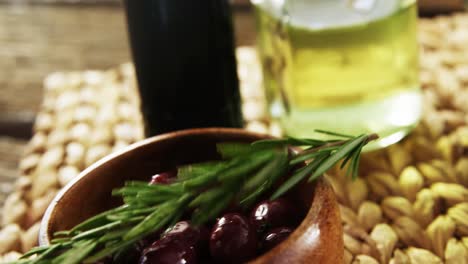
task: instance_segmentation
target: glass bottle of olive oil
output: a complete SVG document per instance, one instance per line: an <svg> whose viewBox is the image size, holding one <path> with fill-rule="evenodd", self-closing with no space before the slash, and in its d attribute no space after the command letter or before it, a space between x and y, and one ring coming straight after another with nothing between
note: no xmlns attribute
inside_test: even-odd
<svg viewBox="0 0 468 264"><path fill-rule="evenodd" d="M370 148L382 147L393 143L404 137L418 121L421 114L421 97L419 87L417 32L417 7L415 1L385 0L286 0L282 1L254 0L256 9L259 34L259 50L261 54L266 92L271 114L281 122L286 133L293 136L305 137L314 136L313 130L317 128L357 135L366 132L378 132L382 139Z"/></svg>

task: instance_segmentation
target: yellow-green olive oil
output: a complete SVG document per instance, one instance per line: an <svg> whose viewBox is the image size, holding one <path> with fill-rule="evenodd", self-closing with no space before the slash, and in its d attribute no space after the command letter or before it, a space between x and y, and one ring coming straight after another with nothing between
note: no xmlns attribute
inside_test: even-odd
<svg viewBox="0 0 468 264"><path fill-rule="evenodd" d="M415 3L403 4L399 1L386 0L386 5L374 7L373 13L360 13L354 10L341 10L336 7L336 13L328 16L324 13L322 19L313 16L320 16L320 9L308 15L307 8L314 10L314 3L327 1L312 1L301 6L285 6L285 13L275 14L260 5L256 5L259 34L259 50L261 55L266 92L272 115L280 120L287 134L300 137L315 136L312 131L318 128L353 134L368 132L378 132L383 138L378 144L382 146L390 144L402 138L418 122L421 112L421 101L419 89L419 80L417 34L417 7ZM334 6L325 6L331 11ZM332 0L329 5L338 4ZM324 8L323 4L316 9ZM396 9L390 12L389 8Z"/></svg>

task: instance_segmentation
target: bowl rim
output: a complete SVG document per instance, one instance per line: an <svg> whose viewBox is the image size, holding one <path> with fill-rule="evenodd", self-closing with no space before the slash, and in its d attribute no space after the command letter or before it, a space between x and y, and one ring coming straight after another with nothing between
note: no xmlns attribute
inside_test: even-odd
<svg viewBox="0 0 468 264"><path fill-rule="evenodd" d="M127 153L143 147L168 138L184 136L210 134L214 134L218 133L222 134L243 135L267 139L276 137L271 135L254 132L239 128L208 127L210 128L198 128L186 129L162 134L143 139L138 141L119 150L113 152L96 161L81 172L58 192L48 206L44 214L40 224L39 235L39 245L41 246L50 244L49 229L49 223L56 206L69 190L75 187L76 184L97 168L112 160L117 158Z"/></svg>

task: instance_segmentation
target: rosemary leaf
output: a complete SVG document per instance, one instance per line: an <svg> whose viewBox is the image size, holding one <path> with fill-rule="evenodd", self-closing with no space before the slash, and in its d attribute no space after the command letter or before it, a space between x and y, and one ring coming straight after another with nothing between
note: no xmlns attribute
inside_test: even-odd
<svg viewBox="0 0 468 264"><path fill-rule="evenodd" d="M272 158L275 152L269 151L262 151L254 155L250 155L246 157L242 157L237 159L236 166L233 166L220 172L218 179L220 181L227 181L231 179L236 178L240 176L244 176L257 169L263 164Z"/></svg>
<svg viewBox="0 0 468 264"><path fill-rule="evenodd" d="M111 255L116 252L128 246L129 246L138 241L138 237L134 239L125 241L112 244L112 245L108 244L105 248L85 259L83 261L84 264L92 264L106 257Z"/></svg>
<svg viewBox="0 0 468 264"><path fill-rule="evenodd" d="M196 225L200 225L208 221L209 220L214 218L219 215L221 211L227 207L234 197L234 193L233 193L227 192L229 193L225 193L222 195L217 197L216 202L214 205L208 205L206 204L199 208L199 210L194 212L192 218L192 222Z"/></svg>
<svg viewBox="0 0 468 264"><path fill-rule="evenodd" d="M351 159L352 159L353 155L348 155L342 162L340 166L340 169L343 169Z"/></svg>
<svg viewBox="0 0 468 264"><path fill-rule="evenodd" d="M216 147L218 152L224 159L228 159L233 158L239 156L245 155L252 152L254 148L253 148L251 144L243 143L237 143L227 142L225 143L218 143Z"/></svg>
<svg viewBox="0 0 468 264"><path fill-rule="evenodd" d="M240 205L244 207L250 206L252 204L263 194L270 189L272 185L276 182L279 177L283 176L287 173L288 167L288 155L287 150L282 151L284 152L278 154L271 162L267 164L255 175L251 178L246 181L243 186L241 192L245 193L244 194L240 201Z"/></svg>
<svg viewBox="0 0 468 264"><path fill-rule="evenodd" d="M90 240L86 241L80 241L75 244L72 249L68 251L64 254L57 258L52 261L52 264L77 264L81 263L84 258L86 258L89 253L92 252L97 245L97 242Z"/></svg>
<svg viewBox="0 0 468 264"><path fill-rule="evenodd" d="M163 204L158 207L154 212L149 215L140 223L131 229L123 238L124 241L132 240L145 234L148 234L157 230L161 228L171 220L171 215L177 213L177 211L181 210L182 205L187 204L188 200L192 195L188 193L178 200L170 200Z"/></svg>
<svg viewBox="0 0 468 264"><path fill-rule="evenodd" d="M310 139L300 139L289 137L291 138L279 139L274 139L262 140L256 141L252 143L252 146L268 148L290 146L319 146L325 144L326 142L322 140Z"/></svg>
<svg viewBox="0 0 468 264"><path fill-rule="evenodd" d="M175 206L174 202L170 201L163 205L147 217L140 223L131 229L128 233L123 236L124 241L134 240L134 239L142 236L146 232L150 232L155 231L162 227L170 220L171 208Z"/></svg>
<svg viewBox="0 0 468 264"><path fill-rule="evenodd" d="M346 138L351 139L356 138L353 136L344 134L330 131L329 131L318 129L313 130L318 133L334 136Z"/></svg>
<svg viewBox="0 0 468 264"><path fill-rule="evenodd" d="M113 222L96 228L86 231L75 236L70 239L74 241L78 240L81 240L85 238L96 236L98 236L107 231L113 228L121 225L121 221L116 221L118 222Z"/></svg>
<svg viewBox="0 0 468 264"><path fill-rule="evenodd" d="M36 254L40 254L49 250L50 247L48 246L39 246L32 249L23 255L21 258L22 259L29 257ZM53 246L57 246L59 245L55 245Z"/></svg>
<svg viewBox="0 0 468 264"><path fill-rule="evenodd" d="M363 142L367 140L367 136L366 135L362 135L346 143L337 150L337 152L332 155L322 162L315 171L311 178L315 178L321 175L336 164L338 161L346 157L354 148L358 146Z"/></svg>
<svg viewBox="0 0 468 264"><path fill-rule="evenodd" d="M177 178L180 180L185 180L198 177L214 171L218 171L223 168L226 164L226 162L216 162L210 161L212 162L206 162L194 164L191 164L178 167Z"/></svg>
<svg viewBox="0 0 468 264"><path fill-rule="evenodd" d="M114 239L117 239L121 237L127 233L130 229L129 227L127 228L125 228L113 231L107 233L101 237L99 238L98 242L102 243L110 241Z"/></svg>
<svg viewBox="0 0 468 264"><path fill-rule="evenodd" d="M325 153L331 153L331 152L336 150L338 148L336 147L328 147L330 148L326 148L316 151L317 152L306 153L302 153L297 155L288 163L291 165L295 165L299 164L308 160L310 160Z"/></svg>
<svg viewBox="0 0 468 264"><path fill-rule="evenodd" d="M118 207L104 212L93 217L92 217L71 229L69 232L59 232L55 233L55 236L65 235L69 235L74 234L79 231L83 231L99 227L109 222L107 218L107 216L117 212L119 212L123 210L127 207L125 204L124 206Z"/></svg>
<svg viewBox="0 0 468 264"><path fill-rule="evenodd" d="M216 181L218 173L227 168L236 162L230 161L218 167L212 171L207 172L193 177L190 177L182 182L184 190L191 190L196 189L200 187L206 186Z"/></svg>
<svg viewBox="0 0 468 264"><path fill-rule="evenodd" d="M356 179L357 175L358 175L358 171L360 160L360 154L362 150L366 143L364 140L357 148L351 156L352 156L352 162L350 166L351 168L351 176L353 180Z"/></svg>
<svg viewBox="0 0 468 264"><path fill-rule="evenodd" d="M61 245L57 244L47 248L46 250L39 255L40 256L36 258L30 263L33 264L37 264L44 260L49 256L54 253L59 249L60 249ZM28 255L26 255L22 257L28 257ZM38 251L36 251L34 252L38 253Z"/></svg>
<svg viewBox="0 0 468 264"><path fill-rule="evenodd" d="M70 238L68 237L64 237L66 238L55 238L51 240L51 244L57 244L64 243L70 241Z"/></svg>
<svg viewBox="0 0 468 264"><path fill-rule="evenodd" d="M226 192L225 188L215 188L217 189L212 189L205 192L204 192L197 197L189 203L189 207L194 208L195 208L203 204L208 203L214 200L216 200L216 198L221 196Z"/></svg>
<svg viewBox="0 0 468 264"><path fill-rule="evenodd" d="M300 169L294 174L276 190L270 199L273 200L278 198L287 192L293 187L295 186L301 181L313 172L317 167L324 159L328 158L329 154L327 153L323 153L323 154L315 158L311 163Z"/></svg>
<svg viewBox="0 0 468 264"><path fill-rule="evenodd" d="M283 150L282 152L276 153L269 163L268 163L259 171L252 177L247 180L243 186L243 191L251 191L256 188L265 181L269 181L271 178L276 179L275 175L281 175L285 173L288 167L287 164L287 150Z"/></svg>
<svg viewBox="0 0 468 264"><path fill-rule="evenodd" d="M172 218L172 219L169 225L167 226L171 227L175 225L176 223L180 221L186 212L184 210L180 210L176 212Z"/></svg>
<svg viewBox="0 0 468 264"><path fill-rule="evenodd" d="M135 199L130 199L129 203L134 204L140 206L144 206L148 207L151 206L158 205L168 200L170 200L178 197L180 195L169 194L171 195L165 195L161 194L151 195L153 193L146 193L142 192L135 195Z"/></svg>
<svg viewBox="0 0 468 264"><path fill-rule="evenodd" d="M322 162L323 162L333 154L328 153L324 153L323 156L320 156L310 164L314 167L313 171L316 171ZM314 173L309 177L308 182L312 182L313 181L318 177L322 175L323 174L316 174Z"/></svg>
<svg viewBox="0 0 468 264"><path fill-rule="evenodd" d="M180 183L175 183L168 185L151 185L147 183L142 184L142 182L128 182L125 187L123 187L112 192L113 196L117 196L134 195L143 192L151 193L155 194L171 194L178 195L184 192L183 187Z"/></svg>

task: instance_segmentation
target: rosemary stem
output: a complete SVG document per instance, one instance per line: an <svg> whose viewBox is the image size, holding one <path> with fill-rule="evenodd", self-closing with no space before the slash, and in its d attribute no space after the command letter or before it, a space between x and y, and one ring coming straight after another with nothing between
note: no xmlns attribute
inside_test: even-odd
<svg viewBox="0 0 468 264"><path fill-rule="evenodd" d="M375 133L371 133L373 134L369 134L366 141L366 144L370 142L378 139L379 137L379 135Z"/></svg>
<svg viewBox="0 0 468 264"><path fill-rule="evenodd" d="M341 141L329 142L320 146L308 149L301 152L301 156L303 154L307 154L316 152L323 149L327 148L340 146L348 142L350 140L339 140ZM365 142L366 144L379 138L378 134L374 133L368 135L366 140Z"/></svg>
<svg viewBox="0 0 468 264"><path fill-rule="evenodd" d="M300 155L306 154L313 153L323 149L333 147L340 146L348 142L348 140L341 140L339 141L338 141L327 143L317 147L306 149L308 150L301 151Z"/></svg>

